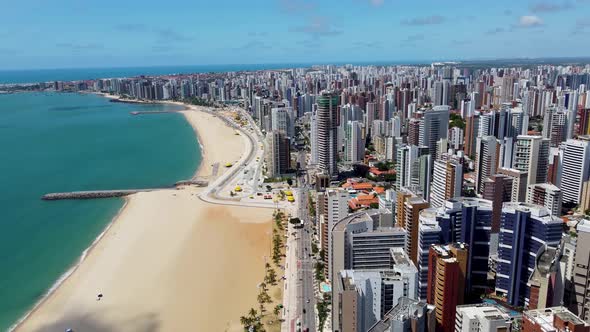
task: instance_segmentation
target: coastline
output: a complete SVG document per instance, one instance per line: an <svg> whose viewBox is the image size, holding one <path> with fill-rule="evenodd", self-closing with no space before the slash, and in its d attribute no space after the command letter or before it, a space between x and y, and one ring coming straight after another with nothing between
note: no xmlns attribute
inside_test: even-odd
<svg viewBox="0 0 590 332"><path fill-rule="evenodd" d="M123 212L129 202L127 197L123 197L124 203L115 215L106 226L103 230L82 253L75 263L70 266L51 286L48 290L33 306L30 310L29 310L12 325L8 328L8 332L16 331L30 316L34 314L39 307L70 277L80 266L93 249L100 241Z"/></svg>
<svg viewBox="0 0 590 332"><path fill-rule="evenodd" d="M108 246L109 238L116 235L125 222L130 223L129 219L138 219L132 214L137 214L136 209L132 209L132 205L144 205L139 201L147 200L147 196L165 196L169 199L171 195L174 197L186 193L185 198L191 196L197 196L202 189L198 188L185 188L184 190L178 191L166 189L150 193L140 193L129 196L117 214L87 249L82 254L77 262L67 271L60 278L29 312L10 328L10 331L26 331L30 330L41 331L47 326L46 322L53 320L61 324L60 319L65 321L70 320L67 316L60 317L61 305L56 309L50 302L55 302L55 298L66 292L65 288L72 288L72 284L78 283L77 275L82 273L81 269L93 263L88 261L102 254L97 247ZM219 149L211 148L220 137L207 137L220 130L219 126L225 127L226 133L234 131L219 119L211 121L215 116L201 110L199 106L188 105L177 102L164 102L168 104L185 107L179 111L185 118L194 130L197 143L201 146L201 152L202 158L194 173L194 177L198 176L205 177L209 175L213 162L220 162L230 154L234 158L242 153L242 145L234 138L232 149ZM269 228L270 214L262 211L254 211L250 208L239 208L229 213L238 212L239 217L236 222L248 224L258 224L262 229ZM239 316L234 315L229 320L227 327L231 329L239 330ZM257 258L261 267L258 274L263 275L263 258L267 253L269 245L264 244L264 255ZM222 210L227 208L221 207L214 207L210 204L200 201L200 208ZM255 295L245 297L251 299L248 303L254 305ZM101 329L95 326L84 326L91 331ZM119 98L115 95L98 94L108 98ZM243 304L238 312L242 312L247 309ZM256 289L251 287L250 293L256 294ZM266 239L270 244L270 236L263 235ZM214 130L210 128L212 123L216 123ZM198 211L193 209L189 215ZM228 210L221 213L216 214L227 214ZM260 278L257 274L253 280ZM54 307L47 310L43 310L47 307ZM193 321L189 326L195 326ZM36 316L41 317L35 321ZM268 219L263 215L268 214ZM258 230L257 235L262 234ZM207 216L209 220L212 216Z"/></svg>

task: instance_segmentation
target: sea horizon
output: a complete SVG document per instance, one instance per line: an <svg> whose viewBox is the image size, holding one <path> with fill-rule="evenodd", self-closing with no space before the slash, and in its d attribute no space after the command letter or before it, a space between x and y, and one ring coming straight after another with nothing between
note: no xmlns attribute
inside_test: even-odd
<svg viewBox="0 0 590 332"><path fill-rule="evenodd" d="M557 64L563 62L590 63L590 57L522 57L524 58L454 59L437 59L365 61L339 61L329 62L325 61L309 62L288 62L266 63L234 64L171 65L92 67L50 68L20 69L0 69L0 85L21 84L31 84L56 81L77 81L99 79L134 77L145 75L149 76L172 75L176 74L219 73L241 71L273 70L284 69L307 68L314 66L323 66L330 65L341 66L345 65L366 66L387 66L406 65L410 66L425 65L437 62L456 62L470 65L483 64L495 64L499 65L516 64Z"/></svg>

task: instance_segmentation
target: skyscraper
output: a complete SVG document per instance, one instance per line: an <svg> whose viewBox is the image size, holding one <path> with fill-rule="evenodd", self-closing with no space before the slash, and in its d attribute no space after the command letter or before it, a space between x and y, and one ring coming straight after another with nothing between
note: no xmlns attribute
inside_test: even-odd
<svg viewBox="0 0 590 332"><path fill-rule="evenodd" d="M463 244L454 244L446 246L433 245L430 249L429 258L427 303L435 305L435 309L437 324L437 331L454 331L456 312L456 306L464 303L465 281L465 275L467 268L467 264L468 248Z"/></svg>
<svg viewBox="0 0 590 332"><path fill-rule="evenodd" d="M582 188L584 182L590 180L590 136L582 136L579 138L585 138L579 140L569 139L564 143L561 155L561 171L560 180L558 186L562 189L563 195L563 202L578 204L581 202Z"/></svg>
<svg viewBox="0 0 590 332"><path fill-rule="evenodd" d="M290 167L290 141L285 132L281 130L273 130L267 134L267 138L269 150L267 155L268 163L268 175L271 177L277 177L283 174L285 174Z"/></svg>
<svg viewBox="0 0 590 332"><path fill-rule="evenodd" d="M412 260L416 266L418 262L418 245L419 219L420 211L429 207L428 202L419 197L408 196L404 200L402 211L398 211L398 215L403 214L402 218L403 222L400 226L406 230L406 252L411 260Z"/></svg>
<svg viewBox="0 0 590 332"><path fill-rule="evenodd" d="M421 128L420 139L420 145L427 146L431 155L436 157L436 143L442 138L448 138L448 132L450 108L449 106L436 106L431 110L424 111L423 124Z"/></svg>
<svg viewBox="0 0 590 332"><path fill-rule="evenodd" d="M522 171L528 172L528 176L527 185L546 182L547 176L549 153L550 143L550 139L544 139L540 136L519 135L516 141L516 145L514 153L514 163L513 168Z"/></svg>
<svg viewBox="0 0 590 332"><path fill-rule="evenodd" d="M531 184L528 188L527 198L526 202L532 204L543 206L548 209L552 216L561 216L562 198L562 191L556 186L552 184L548 183Z"/></svg>
<svg viewBox="0 0 590 332"><path fill-rule="evenodd" d="M445 200L461 196L462 191L463 173L463 168L461 164L454 160L436 160L434 163L433 177L430 194L430 207L437 208L443 206Z"/></svg>
<svg viewBox="0 0 590 332"><path fill-rule="evenodd" d="M489 260L492 243L491 231L493 203L483 199L462 197L458 197L445 201L444 207L438 208L436 216L437 222L441 229L441 235L442 243L450 243L459 242L464 243L470 248L467 260L467 269L465 273L465 285L466 293L471 297L476 297L486 292L487 286L488 260Z"/></svg>
<svg viewBox="0 0 590 332"><path fill-rule="evenodd" d="M513 180L511 177L501 174L495 174L485 180L484 181L482 196L483 198L492 202L493 209L492 216L492 233L498 233L500 228L500 221L502 206L504 202L510 202L512 195Z"/></svg>
<svg viewBox="0 0 590 332"><path fill-rule="evenodd" d="M436 219L437 209L429 208L421 211L419 218L418 247L418 263L416 266L418 269L418 297L422 300L426 300L427 296L428 278L428 259L431 245L441 244L441 227Z"/></svg>
<svg viewBox="0 0 590 332"><path fill-rule="evenodd" d="M477 137L476 149L475 172L475 184L477 193L481 193L483 189L483 181L490 176L496 173L498 168L499 146L495 136L490 136Z"/></svg>
<svg viewBox="0 0 590 332"><path fill-rule="evenodd" d="M524 203L505 203L502 210L498 264L496 278L496 293L505 296L508 303L515 306L526 306L529 301L530 291L527 282L536 265L537 257L541 252L542 247L547 246L557 247L561 239L562 229L562 222L559 218L552 216L545 207Z"/></svg>
<svg viewBox="0 0 590 332"><path fill-rule="evenodd" d="M344 149L345 160L350 163L356 163L362 161L364 157L364 153L365 149L364 140L362 136L362 124L358 121L349 121L346 123L345 136L345 151Z"/></svg>
<svg viewBox="0 0 590 332"><path fill-rule="evenodd" d="M573 281L573 291L572 302L569 308L577 315L588 323L590 323L590 220L581 220L577 227L577 237L573 269Z"/></svg>
<svg viewBox="0 0 590 332"><path fill-rule="evenodd" d="M317 99L318 106L316 115L317 127L318 153L318 166L321 171L331 176L336 176L338 172L337 168L338 148L338 139L337 135L338 119L338 95L331 91L322 91L320 95Z"/></svg>

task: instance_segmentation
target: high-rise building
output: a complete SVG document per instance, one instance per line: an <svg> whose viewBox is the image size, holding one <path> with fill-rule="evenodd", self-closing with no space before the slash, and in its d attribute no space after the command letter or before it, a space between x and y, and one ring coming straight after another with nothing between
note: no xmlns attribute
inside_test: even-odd
<svg viewBox="0 0 590 332"><path fill-rule="evenodd" d="M441 244L441 228L436 218L437 209L429 208L421 211L419 218L418 249L418 263L417 265L419 278L418 279L418 297L422 300L426 300L427 289L428 285L428 259L431 245Z"/></svg>
<svg viewBox="0 0 590 332"><path fill-rule="evenodd" d="M550 140L544 139L540 136L520 135L517 137L514 155L514 168L521 171L528 172L527 186L533 184L546 182L549 156Z"/></svg>
<svg viewBox="0 0 590 332"><path fill-rule="evenodd" d="M286 173L290 168L290 141L285 132L281 130L273 130L267 134L267 138L269 150L267 154L268 164L268 173L269 177L278 177Z"/></svg>
<svg viewBox="0 0 590 332"><path fill-rule="evenodd" d="M441 243L454 243L458 242L466 244L470 248L468 257L467 270L465 274L465 288L469 298L475 298L482 294L484 294L488 287L487 275L489 270L488 263L491 252L495 244L492 243L491 231L493 206L491 201L476 198L459 197L445 201L445 205L437 210L436 218L441 230Z"/></svg>
<svg viewBox="0 0 590 332"><path fill-rule="evenodd" d="M332 257L332 250L330 250L330 246L333 226L346 216L348 212L348 206L349 194L346 190L339 188L328 188L322 195L318 195L318 204L322 204L323 206L321 210L323 212L320 216L320 231L321 249L324 250L324 263L326 275L331 278L330 264Z"/></svg>
<svg viewBox="0 0 590 332"><path fill-rule="evenodd" d="M590 180L590 136L583 136L580 140L568 139L563 145L563 149L560 160L561 168L560 183L557 185L562 189L563 195L563 202L578 204L581 202L582 190L583 183Z"/></svg>
<svg viewBox="0 0 590 332"><path fill-rule="evenodd" d="M561 216L562 198L562 191L556 186L552 184L548 183L531 184L528 188L527 198L526 202L532 204L540 205L546 207L552 215L557 217Z"/></svg>
<svg viewBox="0 0 590 332"><path fill-rule="evenodd" d="M492 202L493 209L492 212L492 233L498 233L500 228L500 221L502 206L504 202L510 202L512 195L513 180L511 177L501 174L495 174L485 180L484 181L482 196L483 198Z"/></svg>
<svg viewBox="0 0 590 332"><path fill-rule="evenodd" d="M465 154L471 158L475 158L476 144L477 138L479 135L479 114L477 113L473 115L466 118L466 122L465 135L465 149L464 147Z"/></svg>
<svg viewBox="0 0 590 332"><path fill-rule="evenodd" d="M339 152L337 132L338 122L338 95L330 91L322 91L316 100L318 105L316 114L317 128L318 160L318 165L319 169L330 176L334 176L338 174L337 166L338 150Z"/></svg>
<svg viewBox="0 0 590 332"><path fill-rule="evenodd" d="M463 174L463 168L462 164L455 160L435 160L434 165L433 178L430 193L430 207L437 208L443 206L445 200L461 196L462 192Z"/></svg>
<svg viewBox="0 0 590 332"><path fill-rule="evenodd" d="M457 306L456 311L455 332L506 332L511 330L511 319L509 315L498 307L491 304L484 303L478 304L461 305Z"/></svg>
<svg viewBox="0 0 590 332"><path fill-rule="evenodd" d="M564 307L553 307L544 309L528 310L523 312L522 332L564 332L568 331L583 332L590 332L590 326L574 314Z"/></svg>
<svg viewBox="0 0 590 332"><path fill-rule="evenodd" d="M416 268L401 249L397 250L392 249L392 267L382 270L340 270L337 282L341 283L340 292L333 295L339 298L338 304L339 308L340 326L336 329L340 331L366 331L378 321L389 311L398 304L400 299L405 297L416 300L416 286L417 272Z"/></svg>
<svg viewBox="0 0 590 332"><path fill-rule="evenodd" d="M526 306L529 302L530 290L527 283L536 265L538 256L541 252L541 248L545 246L557 247L560 243L562 231L562 222L559 218L552 216L545 207L524 203L505 203L502 210L498 264L496 278L496 293L505 297L508 304L516 306Z"/></svg>
<svg viewBox="0 0 590 332"><path fill-rule="evenodd" d="M346 124L345 137L345 151L344 149L345 160L350 163L356 163L362 161L364 157L365 146L362 134L363 131L361 123L358 121L350 121Z"/></svg>
<svg viewBox="0 0 590 332"><path fill-rule="evenodd" d="M422 198L418 197L408 197L404 200L403 207L403 218L399 218L403 220L403 222L400 226L406 230L406 253L416 266L418 263L418 245L419 223L419 219L420 211L429 207L429 203Z"/></svg>
<svg viewBox="0 0 590 332"><path fill-rule="evenodd" d="M310 153L310 164L315 165L319 162L318 139L318 129L317 114L317 110L313 110L310 117L310 146L311 144Z"/></svg>
<svg viewBox="0 0 590 332"><path fill-rule="evenodd" d="M528 309L538 309L555 306L563 304L565 285L565 274L561 267L561 249L550 247L541 248L542 252L538 256L535 267L527 283L529 290L529 296Z"/></svg>
<svg viewBox="0 0 590 332"><path fill-rule="evenodd" d="M570 309L577 315L588 323L590 323L590 220L581 220L577 226L577 237L572 275L573 293L571 300Z"/></svg>
<svg viewBox="0 0 590 332"><path fill-rule="evenodd" d="M435 309L437 325L437 331L454 331L456 312L456 307L464 303L465 282L468 260L468 248L463 244L454 244L445 246L434 245L430 248L429 259L427 303L435 305Z"/></svg>
<svg viewBox="0 0 590 332"><path fill-rule="evenodd" d="M448 136L450 106L436 106L431 110L424 111L423 124L421 128L420 139L420 145L428 146L428 151L432 156L436 156L436 143L442 138L446 139Z"/></svg>
<svg viewBox="0 0 590 332"><path fill-rule="evenodd" d="M497 172L499 153L499 145L495 136L486 136L482 137L478 137L476 145L475 180L476 191L480 194L483 190L483 181L490 176L495 174Z"/></svg>
<svg viewBox="0 0 590 332"><path fill-rule="evenodd" d="M515 169L499 168L498 171L499 174L507 176L511 178L512 184L512 191L510 201L513 202L525 202L526 198L527 190L528 172Z"/></svg>
<svg viewBox="0 0 590 332"><path fill-rule="evenodd" d="M399 227L392 227L392 216L390 210L380 210L372 209L352 214L341 219L334 225L331 231L330 260L331 270L335 275L339 270L350 269L376 270L388 268L391 258L390 248L405 248L406 231Z"/></svg>
<svg viewBox="0 0 590 332"><path fill-rule="evenodd" d="M294 119L292 119L293 115L292 113L293 111L291 107L276 107L271 109L271 130L275 131L283 131L287 137L294 137Z"/></svg>

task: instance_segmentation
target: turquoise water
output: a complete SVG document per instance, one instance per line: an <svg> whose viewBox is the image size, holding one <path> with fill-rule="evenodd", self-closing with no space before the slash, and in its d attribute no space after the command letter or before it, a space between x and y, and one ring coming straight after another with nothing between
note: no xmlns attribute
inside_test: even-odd
<svg viewBox="0 0 590 332"><path fill-rule="evenodd" d="M169 109L176 106L111 103L106 99L93 95L28 93L24 94L0 95L0 220L0 330L5 330L37 302L103 230L124 203L119 199L76 201L42 201L39 197L48 192L100 189L141 188L172 185L176 181L189 178L200 162L200 151L193 130L180 114L166 114L131 116L129 111Z"/></svg>

